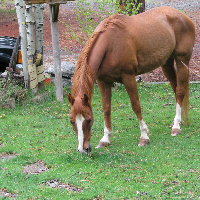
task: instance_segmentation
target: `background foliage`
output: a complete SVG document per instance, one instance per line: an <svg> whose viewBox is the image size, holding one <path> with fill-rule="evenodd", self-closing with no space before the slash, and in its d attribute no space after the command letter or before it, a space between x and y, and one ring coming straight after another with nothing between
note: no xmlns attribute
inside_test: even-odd
<svg viewBox="0 0 200 200"><path fill-rule="evenodd" d="M93 0L89 1L85 0L79 0L78 3L78 8L75 8L77 16L77 22L79 23L79 27L81 27L82 31L88 39L93 34L94 30L99 23L99 21L101 21L111 15L118 13L129 15L131 5L133 7L133 11L132 15L133 15L137 14L140 7L141 7L141 3L139 3L137 7L135 3L137 1L135 0L127 0L127 3L125 7L125 11L121 11L120 9L120 5L119 0L104 0L106 1L98 0ZM85 40L75 34L75 30L69 25L71 24L66 24L67 29L70 30L71 33L73 37L73 39L77 39L80 42ZM97 8L95 10L91 8L91 4L95 4ZM101 20L96 20L99 19Z"/></svg>

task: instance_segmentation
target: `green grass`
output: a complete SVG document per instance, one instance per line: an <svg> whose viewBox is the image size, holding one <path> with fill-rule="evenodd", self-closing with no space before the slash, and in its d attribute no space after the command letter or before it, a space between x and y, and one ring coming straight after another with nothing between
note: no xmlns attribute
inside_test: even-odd
<svg viewBox="0 0 200 200"><path fill-rule="evenodd" d="M92 128L92 136L91 140L92 150L91 156L84 155L81 157L77 150L78 143L68 118L70 107L66 96L63 103L59 103L55 101L55 92L42 104L35 104L29 103L25 107L19 106L14 110L4 110L0 111L0 115L5 114L5 117L0 119L0 153L13 153L17 155L13 158L8 160L0 160L0 189L5 189L11 193L18 193L17 199L96 199L133 199L137 197L140 199L169 199L173 198L184 199L196 199L200 198L200 176L199 161L200 151L199 147L200 125L200 96L199 98L200 85L192 84L190 87L190 114L191 126L182 126L182 133L176 137L171 137L169 125L173 122L175 111L175 104L173 92L168 84L163 85L151 85L139 86L139 94L144 118L150 130L150 145L143 147L137 147L140 135L138 122L134 113L132 112L128 96L123 86L119 87L113 89L112 108L113 136L111 140L111 145L106 148L98 149L94 149L103 135L103 120L101 98L97 87L95 86L92 104L95 122ZM27 174L23 173L23 167L38 160L44 162L50 169L40 174ZM56 179L62 183L71 184L82 189L82 192L70 192L64 189L49 188L43 183L52 179Z"/></svg>

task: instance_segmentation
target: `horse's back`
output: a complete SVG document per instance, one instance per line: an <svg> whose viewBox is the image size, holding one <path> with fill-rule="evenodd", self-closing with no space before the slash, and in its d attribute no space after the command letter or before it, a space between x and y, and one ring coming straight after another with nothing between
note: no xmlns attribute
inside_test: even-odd
<svg viewBox="0 0 200 200"><path fill-rule="evenodd" d="M187 34L191 36L191 40L194 40L195 34L195 28L193 23L191 19L184 14L177 10L173 8L165 6L161 6L163 7L159 7L155 8L134 16L128 16L119 14L109 17L112 21L114 17L115 18L122 21L121 23L126 27L126 31L130 32L132 36L136 37L138 39L143 36L147 35L147 34L159 36L160 32L162 35L162 31L171 31L171 35L173 33L176 38L177 41L180 35L187 35ZM124 32L123 27L121 30L122 34Z"/></svg>

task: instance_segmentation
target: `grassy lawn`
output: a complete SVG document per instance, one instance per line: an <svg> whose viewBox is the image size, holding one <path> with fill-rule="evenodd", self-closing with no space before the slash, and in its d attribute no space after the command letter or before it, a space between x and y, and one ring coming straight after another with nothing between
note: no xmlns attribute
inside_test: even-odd
<svg viewBox="0 0 200 200"><path fill-rule="evenodd" d="M65 96L64 103L56 103L54 87L46 89L51 90L51 94L42 105L41 103L35 104L29 103L24 107L19 105L15 110L0 110L0 189L16 195L16 199L108 199L169 199L173 198L184 199L199 199L200 197L200 124L200 85L191 84L190 89L190 114L191 126L182 126L182 133L176 137L171 137L169 125L173 122L175 114L175 105L174 96L170 86L167 84L163 85L152 85L138 86L140 99L143 112L143 116L150 130L150 145L143 147L137 147L140 135L139 125L135 115L132 111L128 97L123 86L113 88L112 109L113 134L111 145L106 148L100 149L94 149L103 135L103 120L101 99L98 88L95 86L92 104L95 122L92 128L92 140L91 138L92 151L90 156L85 155L81 158L80 154L77 151L78 142L73 131L68 119L70 106ZM24 167L38 161L43 162L48 169L42 173L34 174L24 173ZM52 180L56 180L61 183L71 185L81 190L69 191L64 188L56 188L50 187L45 183ZM3 155L16 155L8 159L2 159Z"/></svg>

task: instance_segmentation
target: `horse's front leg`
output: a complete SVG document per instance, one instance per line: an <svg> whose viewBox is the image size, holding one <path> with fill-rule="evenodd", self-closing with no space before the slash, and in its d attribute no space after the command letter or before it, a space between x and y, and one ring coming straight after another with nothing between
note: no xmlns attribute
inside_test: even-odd
<svg viewBox="0 0 200 200"><path fill-rule="evenodd" d="M138 146L144 146L148 144L149 143L149 139L148 134L149 130L142 116L140 103L138 94L137 83L134 75L125 74L123 77L123 82L126 88L128 94L131 101L132 108L136 115L139 121L140 128L141 134L140 140L138 144Z"/></svg>
<svg viewBox="0 0 200 200"><path fill-rule="evenodd" d="M112 134L111 117L111 92L112 84L107 84L101 81L97 81L98 85L102 98L103 109L104 115L104 135L102 139L100 141L96 148L99 148L108 146L110 143L110 138Z"/></svg>

